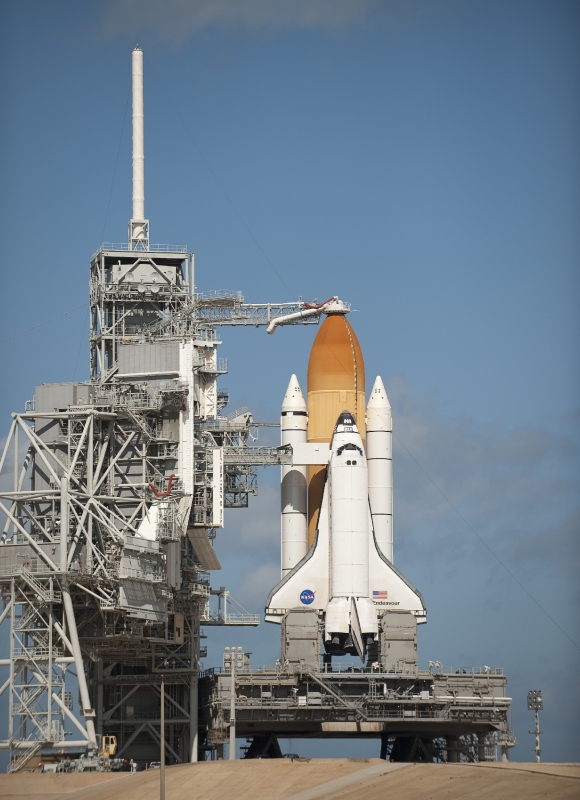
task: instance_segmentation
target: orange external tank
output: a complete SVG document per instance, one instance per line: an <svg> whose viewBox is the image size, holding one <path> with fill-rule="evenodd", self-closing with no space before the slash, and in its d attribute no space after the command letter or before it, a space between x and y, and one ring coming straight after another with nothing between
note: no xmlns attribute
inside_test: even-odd
<svg viewBox="0 0 580 800"><path fill-rule="evenodd" d="M364 444L366 447L366 431L365 416L366 410L364 361L359 343L352 327L343 314L334 314L326 317L319 330L312 346L308 366L308 442L330 443L338 416L346 409L354 415ZM308 466L308 547L314 542L326 470L325 466Z"/></svg>

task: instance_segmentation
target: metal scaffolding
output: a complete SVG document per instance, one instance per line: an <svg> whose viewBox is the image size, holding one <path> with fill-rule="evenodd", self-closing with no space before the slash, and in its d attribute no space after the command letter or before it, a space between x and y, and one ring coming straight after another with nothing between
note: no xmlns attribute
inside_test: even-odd
<svg viewBox="0 0 580 800"><path fill-rule="evenodd" d="M5 606L0 621L9 630L10 658L0 663L9 670L0 692L9 692L9 731L0 747L11 751L10 771L20 770L43 750L69 751L81 747L95 754L100 734L116 732L120 757L157 758L160 736L159 688L162 675L166 683L166 754L169 761L197 760L197 679L202 654L200 625L257 625L258 617L236 606L224 586L217 590L218 609L211 609L209 571L220 567L211 543L223 521L223 508L243 508L257 491L256 467L291 463L290 449L256 446L259 428L246 408L223 415L230 395L217 387L217 378L227 372L227 360L218 358L218 323L265 325L307 304L245 305L239 292L192 296L193 256L185 248L149 245L148 241L134 241L128 245L104 245L92 257L90 271L90 383L42 384L24 413L15 413L0 463L14 469L13 488L0 494L0 509L5 519L0 545L0 589ZM71 682L76 674L79 690L79 716L73 710ZM317 316L307 316L304 325L319 321Z"/></svg>
<svg viewBox="0 0 580 800"><path fill-rule="evenodd" d="M237 737L246 737L250 744L246 757L279 755L278 738L373 738L381 741L381 758L397 761L428 761L471 762L507 759L508 749L516 744L509 726L510 697L506 697L506 679L501 669L416 670L383 672L379 667L355 668L347 666L330 670L321 665L298 664L279 661L275 669L268 667L252 668L246 656L232 671L233 656L226 647L223 669L210 669L200 674L201 748L223 752L223 746L232 740L232 727Z"/></svg>

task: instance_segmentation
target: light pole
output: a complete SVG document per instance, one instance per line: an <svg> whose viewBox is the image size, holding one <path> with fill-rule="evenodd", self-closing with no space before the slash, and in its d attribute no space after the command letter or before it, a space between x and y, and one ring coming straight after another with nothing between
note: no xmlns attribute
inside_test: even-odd
<svg viewBox="0 0 580 800"><path fill-rule="evenodd" d="M244 653L242 647L226 647L224 653L224 670L230 670L231 680L230 715L229 760L236 760L236 720L235 715L236 711L235 707L236 697L236 671L242 671L249 666L249 653Z"/></svg>
<svg viewBox="0 0 580 800"><path fill-rule="evenodd" d="M161 750L160 755L160 800L165 800L165 731L164 684L164 675L161 678L160 705L160 746Z"/></svg>
<svg viewBox="0 0 580 800"><path fill-rule="evenodd" d="M236 760L236 728L235 711L236 689L235 685L236 681L236 661L234 657L231 660L231 691L230 714L230 735L229 756L229 760Z"/></svg>
<svg viewBox="0 0 580 800"><path fill-rule="evenodd" d="M541 752L540 745L540 735L541 733L539 725L539 710L543 710L543 700L541 691L536 690L528 691L527 700L527 704L528 710L533 710L535 713L535 729L528 732L535 735L535 747L534 749L536 761L539 763L541 759L540 756Z"/></svg>

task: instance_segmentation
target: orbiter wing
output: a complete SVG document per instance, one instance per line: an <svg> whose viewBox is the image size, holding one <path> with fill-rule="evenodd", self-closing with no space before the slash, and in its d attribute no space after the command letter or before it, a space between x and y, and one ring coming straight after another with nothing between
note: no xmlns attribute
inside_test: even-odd
<svg viewBox="0 0 580 800"><path fill-rule="evenodd" d="M325 612L331 599L329 595L329 546L330 542L329 519L329 500L328 481L326 481L323 493L315 541L306 555L282 581L273 589L268 598L265 611L265 621L280 623L283 615L292 608L307 608ZM377 545L369 507L369 587L368 596L375 606L378 616L389 610L404 610L413 613L418 623L426 622L426 609L421 595L380 551Z"/></svg>

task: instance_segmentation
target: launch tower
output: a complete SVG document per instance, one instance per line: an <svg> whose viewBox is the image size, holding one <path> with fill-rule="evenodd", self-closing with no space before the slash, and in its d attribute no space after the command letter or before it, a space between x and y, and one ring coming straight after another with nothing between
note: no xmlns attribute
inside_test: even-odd
<svg viewBox="0 0 580 800"><path fill-rule="evenodd" d="M330 307L348 309L336 297L317 307L303 302L247 304L240 292L195 293L193 255L186 246L151 244L145 209L144 174L143 53L138 46L132 53L133 99L133 210L126 243L102 243L90 262L90 382L42 384L22 414L15 412L0 466L13 464L14 486L0 494L0 509L5 519L0 541L0 589L4 603L0 623L10 643L10 656L1 662L0 693L8 693L8 732L0 747L10 751L10 772L21 770L44 752L84 752L84 766L102 768L98 738L109 733L117 736L117 758L158 759L160 739L160 681L165 678L165 751L170 762L196 761L204 746L198 739L198 675L202 655L200 625L257 625L260 618L235 605L225 588L211 589L209 571L221 568L211 542L223 522L224 508L246 508L249 496L257 492L256 470L258 466L291 464L291 449L253 446L258 429L246 407L224 415L229 397L217 379L227 373L227 360L218 357L219 326L267 326L270 333L280 324L315 324ZM74 711L77 682L79 717Z"/></svg>

